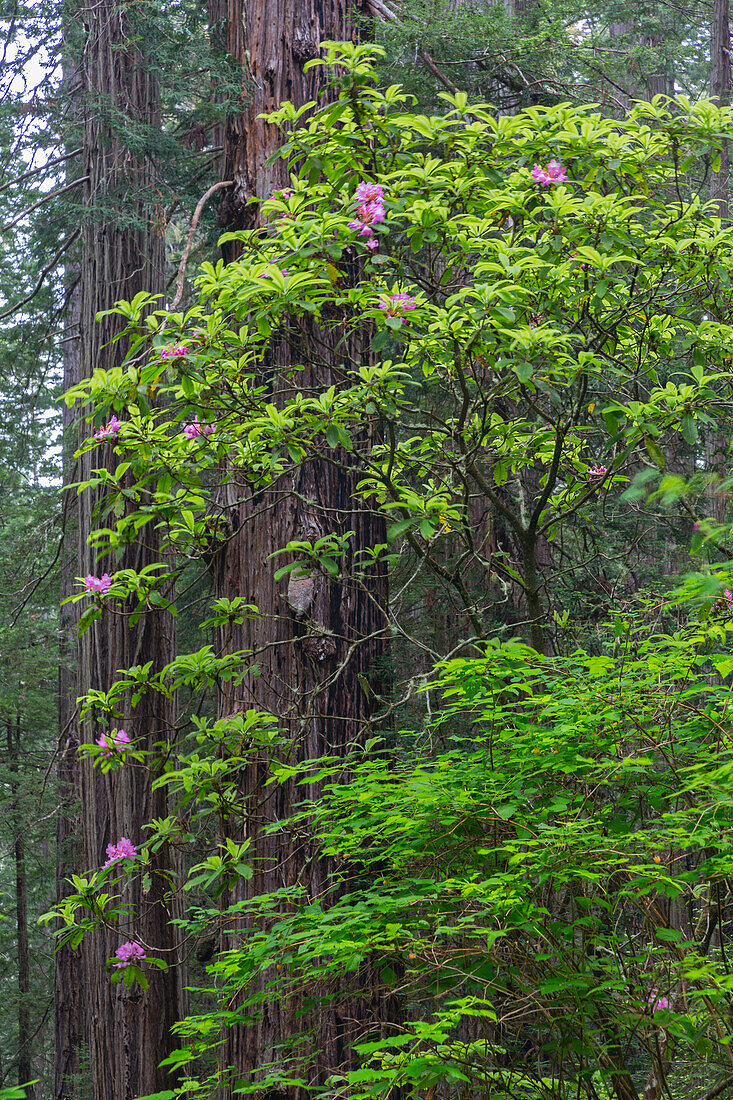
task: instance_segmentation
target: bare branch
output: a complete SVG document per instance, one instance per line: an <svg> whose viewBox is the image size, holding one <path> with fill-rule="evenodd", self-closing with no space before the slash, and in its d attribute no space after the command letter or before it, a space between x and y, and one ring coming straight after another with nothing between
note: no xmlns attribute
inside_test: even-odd
<svg viewBox="0 0 733 1100"><path fill-rule="evenodd" d="M429 53L423 49L418 49L418 55L425 65L433 74L452 94L456 94L459 90L439 68ZM382 21L396 21L399 16L381 0L367 0L368 5L372 10L373 14Z"/></svg>
<svg viewBox="0 0 733 1100"><path fill-rule="evenodd" d="M60 188L43 196L40 200L20 213L15 218L0 229L0 232L4 233L16 225L27 216L41 206L52 199L81 184L89 180L90 176L83 176Z"/></svg>
<svg viewBox="0 0 733 1100"><path fill-rule="evenodd" d="M175 311L183 295L184 284L186 268L195 233L204 205L213 194L220 189L234 185L234 181L220 181L209 188L200 199L196 207L192 218L187 241L182 256L176 282L176 292L170 308Z"/></svg>
<svg viewBox="0 0 733 1100"><path fill-rule="evenodd" d="M42 172L49 168L61 163L78 155L83 151L80 147L64 155L54 159L26 172L12 180L0 186L0 193L11 187L23 182L29 178Z"/></svg>
<svg viewBox="0 0 733 1100"><path fill-rule="evenodd" d="M60 258L77 238L80 234L82 230L76 229L56 253L47 266L42 270L39 278L34 288L27 296L0 312L0 320L15 312L33 298L39 291L47 274L53 269Z"/></svg>

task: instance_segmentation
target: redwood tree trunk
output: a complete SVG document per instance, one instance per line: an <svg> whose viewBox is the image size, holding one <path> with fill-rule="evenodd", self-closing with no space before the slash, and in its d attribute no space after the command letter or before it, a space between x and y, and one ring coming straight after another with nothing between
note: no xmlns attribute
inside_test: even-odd
<svg viewBox="0 0 733 1100"><path fill-rule="evenodd" d="M30 993L30 959L28 926L27 881L24 828L19 796L20 716L17 716L14 730L11 722L7 721L7 743L9 763L11 794L11 810L13 830L13 853L15 865L16 922L18 1002L17 1011L18 1039L17 1044L17 1081L20 1086L31 1080ZM32 1087L26 1094L29 1100L33 1100L36 1090Z"/></svg>
<svg viewBox="0 0 733 1100"><path fill-rule="evenodd" d="M717 98L720 105L729 105L731 84L730 35L730 23L729 0L714 0L712 17L710 46L711 52L711 96ZM719 477L726 477L729 439L709 426L705 430L705 464L707 471ZM711 176L711 198L717 201L718 215L726 222L729 217L729 200L728 196L730 169L729 142L724 138L722 142L720 172ZM726 504L725 495L714 482L708 492L707 506L711 517L718 523L724 523L726 515Z"/></svg>
<svg viewBox="0 0 733 1100"><path fill-rule="evenodd" d="M288 732L293 762L343 753L369 729L371 688L384 673L386 584L381 572L356 581L354 551L386 540L382 520L355 505L356 475L345 460L340 468L321 460L308 462L271 490L254 496L232 470L224 502L238 537L230 540L217 565L218 596L242 596L259 607L262 619L248 620L219 639L223 649L251 649L259 673L235 688L226 684L219 703L222 716L254 706L277 715ZM303 64L319 55L319 41L351 37L350 13L345 1L261 0L245 5L239 0L211 0L211 23L227 29L229 51L241 60L251 99L241 114L229 120L224 136L223 178L236 180L222 203L221 221L229 229L256 224L257 204L246 205L251 198L262 199L289 181L284 161L267 162L279 148L280 133L256 117L288 98L297 105L317 99L325 71L318 66L304 74ZM308 1035L309 1051L300 1050L298 1070L314 1086L349 1060L349 1047L379 1021L382 1003L374 976L365 972L322 990L311 990L314 1000L329 994L332 1000L301 1015L302 1004L269 996L254 1023L230 1031L225 1059L247 1081L262 1065L279 1061L280 1046L298 1033ZM319 796L320 786L267 785L267 758L261 755L246 769L241 790L245 807L244 834L252 841L253 880L241 883L238 898L247 898L297 884L326 906L334 894L332 864L317 852L305 829L266 835L266 827L289 816L298 802ZM308 353L308 332L295 348L284 340L272 347L266 374L275 402L280 391L292 390L291 363L305 365L297 375L298 388L319 390L338 383L345 353L329 356L327 334L320 331L318 355ZM275 582L274 572L284 561L268 557L294 539L315 540L327 533L356 532L340 578L291 576ZM291 1086L281 1091L266 1089L267 1096L305 1100L310 1091ZM352 348L351 354L358 363L362 349Z"/></svg>
<svg viewBox="0 0 733 1100"><path fill-rule="evenodd" d="M158 79L142 53L136 6L109 0L82 3L77 11L88 31L81 66L86 211L80 273L80 377L119 365L125 353L124 343L108 344L120 327L121 318L96 319L97 313L141 291L164 291L164 235L148 204L156 189L152 157L127 146L124 134L160 126ZM136 916L122 928L87 934L78 967L57 972L58 1010L83 1014L82 1035L91 1071L82 1088L97 1100L126 1100L170 1086L170 1077L157 1066L175 1044L169 1030L180 1014L180 984L164 878L166 853L160 853L153 871L151 886L144 896L139 884L122 889L123 900L131 905ZM88 761L74 769L73 781L81 803L83 863L87 868L102 865L107 845L125 835L138 845L145 840L141 825L168 812L165 793L152 791L147 769L127 765L104 775ZM109 689L119 670L153 660L153 672L173 657L172 619L158 610L143 616L137 626L129 629L125 616L106 610L79 641L75 693ZM72 521L77 533L76 577L122 568L139 568L160 558L154 535L145 529L121 558L98 564L87 540L99 520L94 514L100 501L88 491L79 498ZM128 699L121 714L112 716L111 728L124 727L139 748L149 749L170 734L173 718L171 703L148 693L132 711ZM138 939L149 953L170 963L168 973L152 972L149 991L111 984L105 963L121 943ZM104 443L78 461L76 479L85 480L95 466L114 468L117 460L110 446ZM73 719L65 733L68 743L95 741L102 731L89 721L81 728ZM59 1027L62 1038L76 1034L76 1021L69 1019ZM63 986L64 978L81 983L81 995ZM76 430L81 439L92 430L81 421ZM73 767L67 755L63 768Z"/></svg>

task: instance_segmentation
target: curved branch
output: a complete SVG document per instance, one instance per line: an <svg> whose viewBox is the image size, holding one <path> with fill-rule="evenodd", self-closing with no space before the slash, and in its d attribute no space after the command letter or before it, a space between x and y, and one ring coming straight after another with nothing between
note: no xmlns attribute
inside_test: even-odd
<svg viewBox="0 0 733 1100"><path fill-rule="evenodd" d="M176 292L172 303L170 307L171 311L175 310L180 302L183 295L184 282L187 263L193 243L194 236L204 205L215 192L226 187L233 186L234 181L222 181L213 185L206 191L197 204L192 218L187 241L182 256L176 282Z"/></svg>

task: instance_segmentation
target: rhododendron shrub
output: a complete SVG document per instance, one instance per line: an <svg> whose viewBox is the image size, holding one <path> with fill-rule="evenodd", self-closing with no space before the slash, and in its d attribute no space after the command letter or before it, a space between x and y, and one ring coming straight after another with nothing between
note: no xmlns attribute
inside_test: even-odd
<svg viewBox="0 0 733 1100"><path fill-rule="evenodd" d="M403 604L416 576L430 576L450 612L450 656L407 631L398 604L385 609L385 634L398 640L401 656L388 687L371 685L377 731L428 699L429 727L411 733L450 748L427 764L386 765L379 740L354 748L353 758L295 766L281 716L252 711L215 720L202 717L205 692L256 673L256 655L206 644L153 676L145 667L123 671L111 690L87 695L81 715L101 736L82 750L96 767L151 767L171 795L171 816L151 826L144 851L81 876L61 910L63 939L74 944L102 922L134 936L134 918L107 889L111 876L145 874L156 845L192 846L196 861L184 886L204 895L185 928L192 936L222 930L231 950L214 964L221 1011L182 1025L194 1041L174 1062L186 1064L242 1015L265 1010L247 1001L248 979L264 973L275 997L314 996L325 978L375 966L384 997L404 998L397 1034L361 1037L362 1075L337 1074L321 1091L346 1097L432 1094L439 1089L597 1100L596 1082L617 1093L632 1072L668 1074L674 1045L719 1057L727 1042L725 971L712 942L697 935L698 919L715 908L716 875L727 873L713 834L729 828L720 762L724 704L711 676L731 674L724 653L732 578L707 515L704 477L685 485L665 472L665 447L697 444L699 425L726 423L733 330L723 286L733 262L733 232L716 219L696 190L733 116L710 103L639 103L625 120L607 120L591 108L537 107L498 119L488 106L445 94L442 116L418 116L398 87L376 90L367 47L328 46L338 77L336 101L312 113L285 105L268 120L282 129L292 186L262 203L259 228L225 236L242 250L236 263L203 266L188 310L171 314L147 294L118 305L130 354L120 370L96 373L69 392L95 424L124 416L124 431L106 441L120 461L88 482L105 491L104 524L93 536L103 566L153 524L168 556L157 571L118 570L103 600L83 592L82 630L103 614L151 614L170 605L170 580L184 569L209 569L234 532L229 506L287 490L295 474L317 460L356 471L356 502L387 520L385 541L363 546L354 532L303 532L267 560L298 638L317 634L309 613L312 584L347 583L353 599L368 599L374 574L396 577ZM703 575L674 597L688 615L691 594L700 626L652 641L623 617L597 630L592 654L574 650L571 611L558 597L570 545L584 546L603 508L625 511L652 491L688 526ZM308 806L300 826L317 848L343 861L343 895L264 897L230 911L226 894L253 874L251 847L228 836L228 822L247 818L237 779L255 753L266 784L333 781L329 796ZM151 755L109 739L114 721L134 732L134 704L145 692L178 693L180 720ZM204 626L226 639L245 617L259 616L255 576L215 604ZM272 1089L305 1071L283 1054L267 1081ZM574 583L594 575L598 557L578 555ZM329 377L329 386L298 388L306 362L310 378ZM139 981L134 959L113 971ZM219 841L202 859L201 844L218 828ZM226 937L245 920L248 935ZM100 446L92 429L83 450Z"/></svg>

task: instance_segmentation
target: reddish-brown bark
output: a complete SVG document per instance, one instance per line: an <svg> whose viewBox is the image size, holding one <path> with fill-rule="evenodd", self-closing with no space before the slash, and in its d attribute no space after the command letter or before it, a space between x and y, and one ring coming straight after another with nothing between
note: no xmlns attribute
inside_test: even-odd
<svg viewBox="0 0 733 1100"><path fill-rule="evenodd" d="M314 541L325 533L355 531L351 551L385 541L381 521L355 503L356 474L342 452L340 466L320 460L310 462L266 492L253 494L233 470L223 502L235 533L217 562L217 590L224 597L242 596L259 607L262 618L247 621L220 639L225 649L250 649L259 673L221 694L222 715L254 706L278 715L290 741L289 759L294 762L342 753L369 728L371 688L385 671L385 583L381 573L356 582L353 551L345 560L341 577L274 578L275 571L286 559L269 556L293 539ZM230 118L223 135L222 178L236 181L221 203L221 222L229 229L257 224L257 203L289 180L284 162L268 163L282 140L278 131L257 117L288 99L299 105L318 98L325 71L319 66L304 74L303 64L319 55L318 42L351 38L351 12L344 0L323 3L263 0L245 6L236 0L211 0L211 23L226 35L229 51L242 62L243 111ZM334 997L299 1017L300 1001L267 999L259 1019L253 1025L230 1030L225 1060L247 1081L262 1065L280 1060L280 1046L299 1032L308 1034L308 1052L301 1047L298 1069L314 1085L349 1061L349 1046L380 1019L380 995L373 975L364 974L312 991L314 998ZM237 894L243 898L297 885L326 905L334 890L334 867L320 855L303 826L266 836L265 827L289 817L298 801L319 796L319 785L265 785L268 775L265 754L254 758L244 774L241 790L245 809L244 834L251 840L255 875ZM297 348L284 339L273 348L267 370L273 396L293 385L287 378L291 363L304 364L296 383L301 390L320 390L338 382L345 358L360 360L360 348L329 352L329 335L318 331L319 353L308 354L308 333L300 335ZM267 1096L304 1100L309 1091L291 1086L283 1091L266 1090Z"/></svg>
<svg viewBox="0 0 733 1100"><path fill-rule="evenodd" d="M154 128L159 122L159 83L141 53L132 10L111 0L97 0L78 13L86 21L86 44L80 66L84 132L85 214L79 288L80 353L67 356L67 384L120 364L125 352L124 343L109 344L124 320L115 316L96 322L97 313L141 291L160 292L164 289L164 232L148 204L156 186L151 158L133 153L122 136L127 123ZM121 892L136 914L127 926L88 933L77 958L63 951L56 973L58 1066L55 1100L73 1097L78 1087L96 1100L126 1100L164 1088L171 1080L157 1065L175 1044L170 1027L181 1014L180 983L166 882L160 873L168 856L160 854L148 893L144 894L136 876ZM120 670L152 659L154 671L173 657L173 620L161 612L147 614L133 630L125 617L106 610L78 644L75 678L62 682L61 782L80 800L81 864L90 868L104 862L106 845L124 835L141 844L143 823L167 813L165 792L153 792L147 769L127 766L104 775L89 762L76 763L75 743L95 741L101 731L90 722L80 725L68 701L92 689L108 690ZM66 589L71 577L128 567L138 569L160 557L154 537L149 530L117 561L96 562L87 537L100 520L94 514L99 501L92 491L69 500L69 531L76 540L77 554L67 562ZM153 972L149 992L110 983L106 963L120 943L138 939L150 953L172 964L167 974ZM173 716L170 701L148 694L133 711L127 699L124 712L112 725L124 726L141 748L148 749L170 733ZM85 480L93 467L117 464L111 448L104 444L77 461L75 480ZM71 433L82 439L91 430L79 419ZM66 820L60 839L66 841L74 826ZM67 634L74 624L74 615L65 617ZM71 870L69 857L64 853L62 868ZM84 1082L74 1077L85 1063Z"/></svg>

